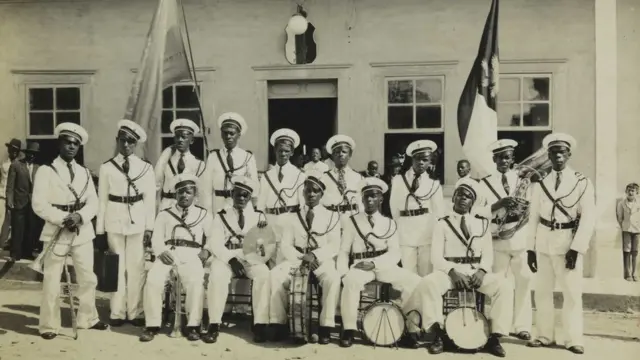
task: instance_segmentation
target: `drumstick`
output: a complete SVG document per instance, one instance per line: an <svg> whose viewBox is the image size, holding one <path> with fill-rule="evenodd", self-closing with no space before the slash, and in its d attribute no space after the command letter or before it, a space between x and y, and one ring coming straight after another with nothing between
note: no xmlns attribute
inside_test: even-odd
<svg viewBox="0 0 640 360"><path fill-rule="evenodd" d="M395 336L392 325L391 326L390 320L387 314L387 310L385 308L384 312L387 322L388 325L391 332L392 337L394 341L394 344L397 340L397 338Z"/></svg>
<svg viewBox="0 0 640 360"><path fill-rule="evenodd" d="M382 318L385 314L386 316L386 309L383 309L382 314L381 314L377 324L377 329L375 343L379 342L378 341L379 337L379 335L382 325ZM375 344L374 343L374 348L375 346Z"/></svg>
<svg viewBox="0 0 640 360"><path fill-rule="evenodd" d="M476 310L476 308L477 298L475 288L473 291L473 309ZM478 321L478 316L477 311L473 311L475 323L476 322Z"/></svg>
<svg viewBox="0 0 640 360"><path fill-rule="evenodd" d="M464 306L465 308L467 304L466 293L466 289L463 289L462 291L463 301ZM462 310L463 326L466 327L466 320L464 308Z"/></svg>

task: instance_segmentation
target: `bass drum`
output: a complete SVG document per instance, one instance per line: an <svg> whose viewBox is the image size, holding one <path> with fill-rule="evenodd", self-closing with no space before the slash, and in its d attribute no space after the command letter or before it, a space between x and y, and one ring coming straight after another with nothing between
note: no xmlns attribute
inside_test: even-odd
<svg viewBox="0 0 640 360"><path fill-rule="evenodd" d="M298 268L293 268L290 273L291 279L289 289L289 304L288 315L290 334L292 339L306 342L310 341L311 335L311 322L312 316L311 309L312 293L311 284L309 280L310 274L308 268L302 267Z"/></svg>
<svg viewBox="0 0 640 360"><path fill-rule="evenodd" d="M482 349L488 341L490 333L489 323L487 319L482 313L471 307L460 307L453 310L446 316L444 324L446 334L454 346L462 350L471 351L476 351Z"/></svg>
<svg viewBox="0 0 640 360"><path fill-rule="evenodd" d="M358 325L366 340L376 346L394 346L400 340L406 329L405 317L401 309L396 305L390 302L375 302L367 307L359 313Z"/></svg>

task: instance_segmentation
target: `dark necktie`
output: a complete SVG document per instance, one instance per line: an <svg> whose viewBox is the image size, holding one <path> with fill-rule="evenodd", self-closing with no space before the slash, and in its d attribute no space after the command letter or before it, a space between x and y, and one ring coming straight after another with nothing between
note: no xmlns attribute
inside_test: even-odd
<svg viewBox="0 0 640 360"><path fill-rule="evenodd" d="M315 214L314 216L313 208L309 208L306 215L306 220L308 228L309 229L313 228L312 227L313 222L314 218Z"/></svg>
<svg viewBox="0 0 640 360"><path fill-rule="evenodd" d="M466 223L465 216L462 216L461 219L460 223L460 227L464 237L467 239L471 238L470 237L470 233Z"/></svg>
<svg viewBox="0 0 640 360"><path fill-rule="evenodd" d="M180 156L177 165L177 170L179 174L182 174L185 169L184 153L180 153Z"/></svg>
<svg viewBox="0 0 640 360"><path fill-rule="evenodd" d="M238 209L238 224L241 230L242 228L243 230L245 223L245 218L242 209Z"/></svg>
<svg viewBox="0 0 640 360"><path fill-rule="evenodd" d="M283 173L282 172L282 167L279 167L278 178L279 182L283 182L282 181L284 177Z"/></svg>
<svg viewBox="0 0 640 360"><path fill-rule="evenodd" d="M420 175L418 174L414 174L414 178L412 183L411 186L411 193L415 193L419 187L419 179Z"/></svg>
<svg viewBox="0 0 640 360"><path fill-rule="evenodd" d="M373 216L368 214L367 219L372 229L374 228L375 224L373 220Z"/></svg>
<svg viewBox="0 0 640 360"><path fill-rule="evenodd" d="M185 208L183 211L182 216L182 220L185 221L188 215L188 208Z"/></svg>
<svg viewBox="0 0 640 360"><path fill-rule="evenodd" d="M506 174L503 173L502 176L502 184L504 189L508 196L510 193L510 187L508 183L508 180Z"/></svg>
<svg viewBox="0 0 640 360"><path fill-rule="evenodd" d="M339 171L338 169L338 181L339 185L338 187L341 194L345 193L346 187L345 173L344 169L340 169Z"/></svg>
<svg viewBox="0 0 640 360"><path fill-rule="evenodd" d="M555 186L555 190L557 191L560 185L561 181L561 177L562 173L560 172L557 173L557 174Z"/></svg>
<svg viewBox="0 0 640 360"><path fill-rule="evenodd" d="M226 159L227 165L229 172L233 172L235 170L234 168L234 164L233 159L231 154L231 150L227 150L227 155Z"/></svg>
<svg viewBox="0 0 640 360"><path fill-rule="evenodd" d="M75 175L74 171L73 170L72 163L70 162L68 162L67 165L69 171L70 177L70 182L73 182Z"/></svg>
<svg viewBox="0 0 640 360"><path fill-rule="evenodd" d="M129 161L128 156L126 156L124 157L124 161L122 167L122 168L126 175L127 174L128 174L130 169L130 165Z"/></svg>

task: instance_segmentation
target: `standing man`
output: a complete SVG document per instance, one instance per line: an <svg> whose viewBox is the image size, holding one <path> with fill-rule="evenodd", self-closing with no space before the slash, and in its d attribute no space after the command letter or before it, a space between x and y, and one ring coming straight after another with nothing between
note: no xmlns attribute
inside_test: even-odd
<svg viewBox="0 0 640 360"><path fill-rule="evenodd" d="M406 152L408 156L412 157L412 166L408 171L393 178L391 189L390 206L392 217L398 224L398 233L403 267L422 277L428 275L431 271L431 257L430 253L433 229L436 220L444 215L444 204L442 188L438 180L431 179L426 171L429 164L431 153L437 149L437 145L433 141L427 140L418 140L408 146Z"/></svg>
<svg viewBox="0 0 640 360"><path fill-rule="evenodd" d="M119 255L118 282L118 289L111 299L110 326L122 326L127 319L135 326L144 326L142 296L144 273L144 243L150 242L155 218L156 197L154 172L151 164L141 159L133 153L138 143L145 143L147 136L145 131L137 124L129 120L120 120L118 124L117 143L118 155L101 165L99 173L99 207L96 225L96 232L99 236L107 232L107 239L110 250Z"/></svg>
<svg viewBox="0 0 640 360"><path fill-rule="evenodd" d="M45 255L44 262L43 296L40 310L39 331L42 338L48 340L55 338L61 326L59 303L61 273L67 257L59 254L67 254L71 256L78 285L77 297L79 301L77 316L77 327L87 329L106 330L108 325L100 321L95 303L96 295L97 278L94 272L94 253L93 240L95 236L92 220L97 214L98 200L94 184L88 169L76 163L74 159L79 149L88 142L88 134L81 126L71 123L62 123L55 128L54 133L59 139L59 155L50 166L45 166L37 172L34 183L33 196L33 211L46 222L39 240L45 243L45 251L50 245L55 247Z"/></svg>
<svg viewBox="0 0 640 360"><path fill-rule="evenodd" d="M160 194L160 199L159 210L172 207L176 202L175 194L171 185L173 177L179 174L186 173L190 173L196 175L202 182L206 167L205 163L191 154L190 147L194 141L194 136L199 133L200 129L194 122L188 119L176 119L170 125L170 130L174 135L174 144L163 151L155 167L155 173L156 187ZM196 202L201 206L211 211L211 198L206 195L204 191L199 191L199 197Z"/></svg>
<svg viewBox="0 0 640 360"><path fill-rule="evenodd" d="M238 141L241 136L245 134L248 128L246 123L243 117L236 113L230 112L221 115L218 119L218 125L220 129L221 137L225 148L212 150L208 157L206 166L207 176L207 184L205 190L207 196L212 199L212 208L214 214L224 208L233 204L231 196L233 186L231 180L232 176L243 176L248 177L257 182L258 178L257 166L255 158L251 152L238 147ZM252 200L254 206L256 206L259 189L255 189Z"/></svg>
<svg viewBox="0 0 640 360"><path fill-rule="evenodd" d="M40 165L34 164L35 157L39 150L39 144L35 142L29 142L24 152L24 157L13 162L10 167L8 176L6 193L7 195L7 206L11 213L11 238L10 261L18 261L25 257L33 260L33 254L35 243L37 239L36 223L32 208L31 197L33 190L33 182L35 174Z"/></svg>
<svg viewBox="0 0 640 360"><path fill-rule="evenodd" d="M532 272L539 271L535 293L537 338L527 345L531 347L550 346L554 341L555 328L553 294L556 281L560 285L564 300L562 312L563 337L567 349L576 354L584 354L583 334L582 280L583 276L583 258L588 249L596 221L594 189L590 180L580 173L570 168L567 164L577 144L575 139L568 134L552 133L543 138L543 146L547 148L552 167L550 174L534 185L530 211L529 229L528 262Z"/></svg>
<svg viewBox="0 0 640 360"><path fill-rule="evenodd" d="M322 161L321 156L321 152L319 148L312 148L311 151L311 159L304 167L304 172L311 171L311 170L316 171L323 173L329 170L329 166L324 162Z"/></svg>
<svg viewBox="0 0 640 360"><path fill-rule="evenodd" d="M1 164L0 171L0 251L4 248L5 244L8 239L11 219L9 210L8 209L6 201L6 192L9 170L12 163L14 161L18 158L22 144L20 140L14 138L4 145L7 147L8 159Z"/></svg>
<svg viewBox="0 0 640 360"><path fill-rule="evenodd" d="M281 249L282 227L296 220L295 213L300 210L300 205L305 203L302 188L305 177L304 173L288 161L299 143L299 135L291 129L280 129L273 133L270 140L276 154L276 166L264 173L260 181L260 192L257 209L265 213L267 221L272 227L276 235L277 246L275 264L280 264L284 259Z"/></svg>
<svg viewBox="0 0 640 360"><path fill-rule="evenodd" d="M527 196L531 194L518 194L518 173L512 169L514 162L514 152L518 143L510 139L502 139L493 143L489 148L493 153L493 160L496 165L496 171L480 181L478 186L483 194L484 204L478 204L485 207L484 214L491 214L491 229L493 241L493 273L502 275L506 278L512 279L515 283L513 330L517 337L523 340L531 340L532 315L531 294L531 287L532 273L527 264L527 239L528 231L526 225L517 230L511 238L499 238L498 233L502 226L519 222L520 217L504 217L505 212L515 206L514 197Z"/></svg>

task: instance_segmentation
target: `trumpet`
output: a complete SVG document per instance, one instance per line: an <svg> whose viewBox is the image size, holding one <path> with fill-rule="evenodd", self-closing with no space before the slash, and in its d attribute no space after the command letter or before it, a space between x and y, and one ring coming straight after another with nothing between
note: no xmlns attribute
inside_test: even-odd
<svg viewBox="0 0 640 360"><path fill-rule="evenodd" d="M172 274L173 284L174 318L173 327L169 337L175 338L179 338L183 337L182 330L182 315L185 313L182 308L182 286L178 271L177 265L174 263L172 270L171 269Z"/></svg>

